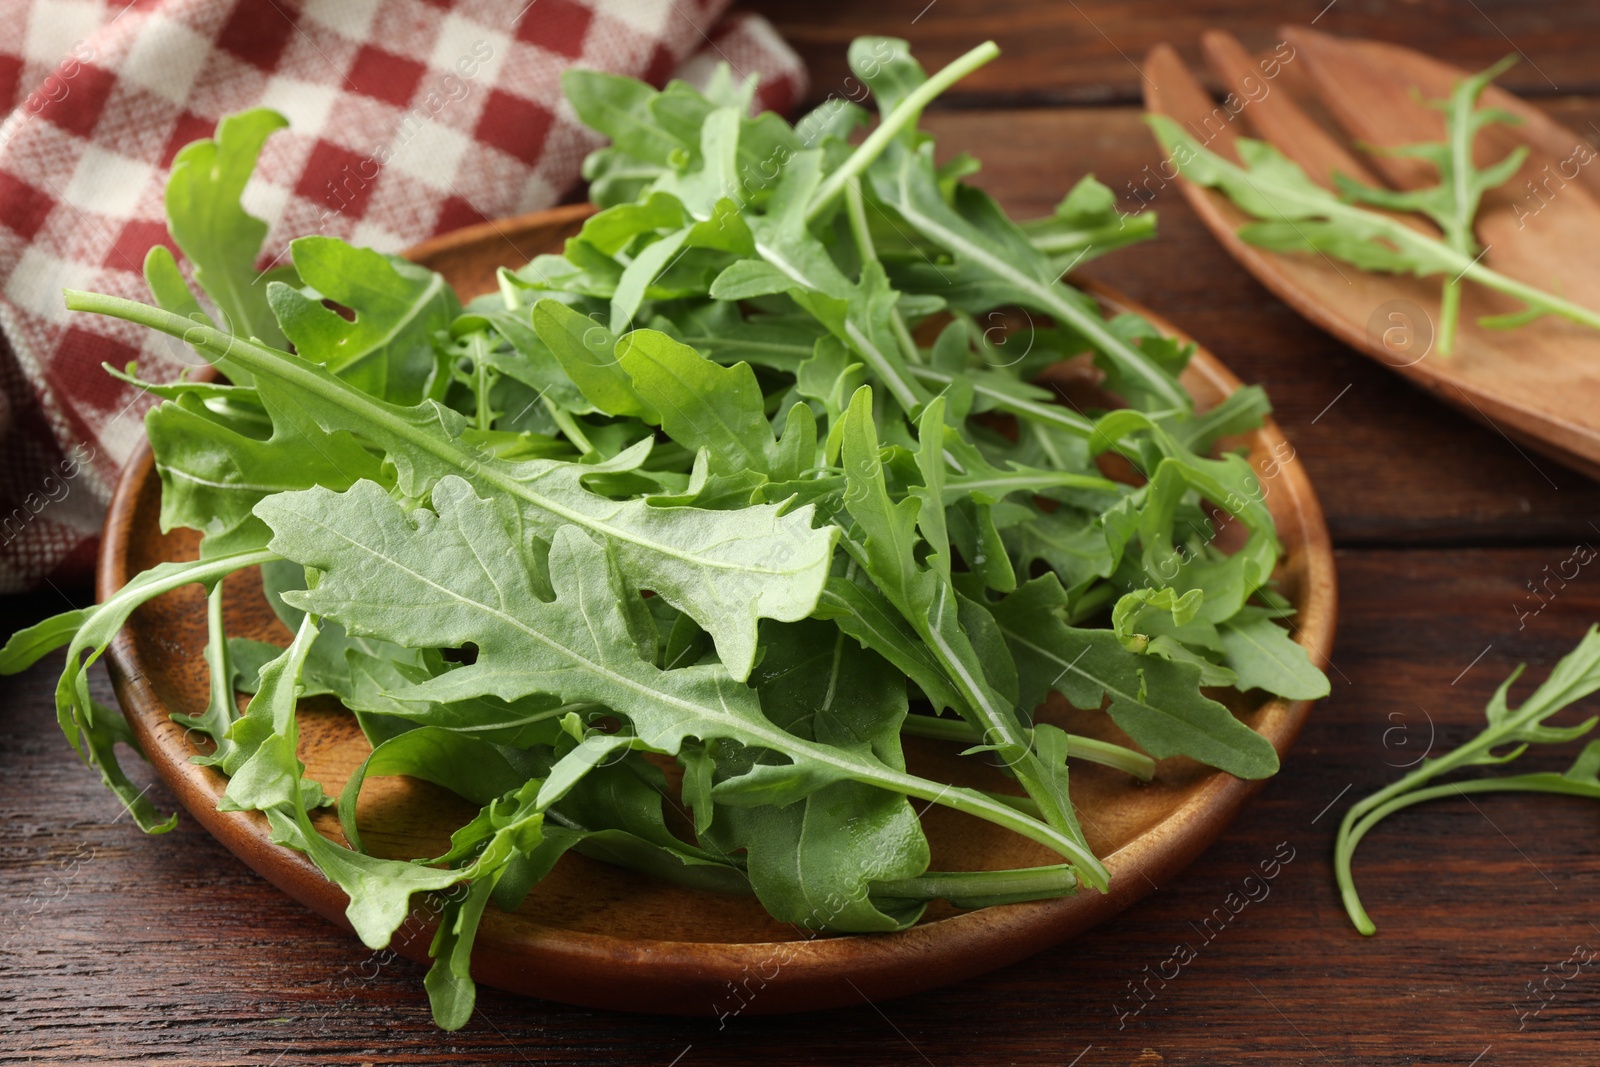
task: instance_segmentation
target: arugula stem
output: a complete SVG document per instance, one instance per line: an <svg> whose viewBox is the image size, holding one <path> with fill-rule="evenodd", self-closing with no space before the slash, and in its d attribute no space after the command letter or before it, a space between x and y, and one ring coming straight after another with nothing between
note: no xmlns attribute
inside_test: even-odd
<svg viewBox="0 0 1600 1067"><path fill-rule="evenodd" d="M204 653L209 672L209 700L206 708L198 717L172 712L170 717L181 725L198 729L217 743L219 750L226 744L225 734L237 716L234 688L235 678L231 667L223 616L223 582L219 580L212 586L207 599L207 617L208 643Z"/></svg>
<svg viewBox="0 0 1600 1067"><path fill-rule="evenodd" d="M856 318L846 316L844 331L850 345L859 355L872 373L888 390L907 413L915 411L932 397L912 378L907 376L908 368L894 355L879 348L871 335ZM804 288L820 289L820 285L795 263L776 248L757 240L755 248L761 257Z"/></svg>
<svg viewBox="0 0 1600 1067"><path fill-rule="evenodd" d="M1125 771L1145 781L1152 780L1156 762L1150 757L1131 748L1079 735L1068 733L1068 755ZM983 738L966 720L913 714L907 716L902 725L902 732L909 735L969 744L983 744Z"/></svg>
<svg viewBox="0 0 1600 1067"><path fill-rule="evenodd" d="M1092 437L1096 428L1093 421L1061 405L1018 398L973 379L969 379L975 395L982 397L994 408L1012 415L1047 425L1085 439ZM910 372L918 379L941 387L950 385L956 377L924 365L910 367Z"/></svg>
<svg viewBox="0 0 1600 1067"><path fill-rule="evenodd" d="M1192 409L1192 401L1180 385L1135 346L1112 333L1105 319L1092 307L1086 308L1069 299L1059 281L1045 283L987 247L968 239L918 207L915 197L905 187L906 178L903 168L900 179L902 187L896 206L909 223L960 259L980 267L1018 292L1028 304L1072 328L1127 375L1167 405L1182 412Z"/></svg>
<svg viewBox="0 0 1600 1067"><path fill-rule="evenodd" d="M1595 329L1600 329L1600 312L1578 305L1555 295L1517 281L1465 256L1460 256L1464 263L1460 276L1522 300L1530 306Z"/></svg>
<svg viewBox="0 0 1600 1067"><path fill-rule="evenodd" d="M959 57L916 88L885 116L878 126L822 184L813 196L806 212L807 222L814 220L843 192L847 184L866 170L901 132L915 123L924 107L952 85L997 57L1001 49L992 41L986 41Z"/></svg>
<svg viewBox="0 0 1600 1067"><path fill-rule="evenodd" d="M1440 322L1436 344L1437 350L1441 356L1449 356L1453 350L1459 317L1459 309L1461 293L1459 280L1447 280L1442 284Z"/></svg>
<svg viewBox="0 0 1600 1067"><path fill-rule="evenodd" d="M563 409L548 396L540 396L541 402L557 426L568 439L579 451L580 455L588 455L594 451L594 446L578 424L576 418L569 412Z"/></svg>
<svg viewBox="0 0 1600 1067"><path fill-rule="evenodd" d="M1002 800L976 789L938 783L889 768L858 761L857 757L830 746L800 740L791 735L774 732L769 742L757 740L776 751L801 756L836 768L853 780L931 802L987 820L1046 846L1070 860L1089 884L1104 891L1109 876L1098 858L1081 843L1049 823L1020 812L1010 802L1018 798L1008 796Z"/></svg>
<svg viewBox="0 0 1600 1067"><path fill-rule="evenodd" d="M484 331L475 331L470 338L475 401L474 421L477 428L483 432L492 429L493 414L489 402L489 396L493 383L491 379L492 371L486 358L488 346L487 335Z"/></svg>
<svg viewBox="0 0 1600 1067"><path fill-rule="evenodd" d="M1054 232L1049 228L1057 222L1052 216L1018 223L1035 248L1053 257L1059 257L1112 241L1128 243L1153 235L1156 228L1156 215L1152 212L1141 212L1120 217L1117 223L1071 231Z"/></svg>
<svg viewBox="0 0 1600 1067"><path fill-rule="evenodd" d="M1525 775L1480 779L1443 784L1408 792L1385 790L1347 812L1341 824L1336 841L1334 862L1336 879L1345 909L1356 928L1365 935L1374 934L1377 928L1362 906L1354 884L1351 869L1354 852L1362 839L1378 822L1401 810L1427 801L1472 793L1531 792L1568 795L1600 799L1600 787L1558 774L1550 773L1535 773ZM1388 793L1387 799L1376 805L1369 803ZM1358 817L1358 809L1364 809L1364 813Z"/></svg>
<svg viewBox="0 0 1600 1067"><path fill-rule="evenodd" d="M1026 735L1011 708L997 704L981 678L974 677L933 621L926 617L911 618L902 606L902 612L929 648L973 717L974 728L980 726L984 744L992 746L1038 806L1043 822L1029 820L1033 827L1048 829L1053 837L1071 843L1071 851L1062 853L1078 863L1085 881L1104 891L1109 879L1108 872L1082 841L1075 839L1076 828L1071 812L1056 800L1042 780L1043 764L1032 747L1031 734Z"/></svg>
<svg viewBox="0 0 1600 1067"><path fill-rule="evenodd" d="M852 178L846 188L846 201L848 221L862 264L879 262L867 222L859 178ZM923 354L911 334L898 307L894 306L888 313L891 329L911 366L923 362Z"/></svg>
<svg viewBox="0 0 1600 1067"><path fill-rule="evenodd" d="M1043 812L1036 800L1029 796L1005 793L991 790L983 790L984 795L999 803L1037 819L1043 819Z"/></svg>
<svg viewBox="0 0 1600 1067"><path fill-rule="evenodd" d="M1068 865L987 871L927 872L917 877L873 883L874 895L911 900L943 899L958 907L976 907L999 903L1050 898L1072 894L1080 887L1076 874Z"/></svg>

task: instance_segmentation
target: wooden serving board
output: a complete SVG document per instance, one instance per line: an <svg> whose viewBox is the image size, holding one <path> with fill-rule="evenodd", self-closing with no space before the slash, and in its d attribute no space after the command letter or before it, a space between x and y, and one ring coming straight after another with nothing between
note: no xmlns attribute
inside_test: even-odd
<svg viewBox="0 0 1600 1067"><path fill-rule="evenodd" d="M1512 330L1485 328L1478 319L1521 311L1521 302L1468 281L1463 284L1455 352L1442 356L1433 347L1440 317L1442 279L1368 272L1321 254L1269 251L1241 240L1237 230L1253 219L1220 193L1180 178L1177 185L1226 251L1267 288L1306 319L1506 438L1600 480L1600 331L1549 315ZM1369 165L1380 177L1363 179L1409 189L1437 182L1434 169L1413 159L1371 154L1355 160L1339 148L1351 130L1364 142L1391 149L1422 139L1409 131L1430 128L1429 140L1444 139L1444 115L1425 101L1447 98L1454 85L1471 73L1390 43L1334 38L1302 27L1282 30L1292 56L1265 92L1225 125L1211 117L1218 106L1169 45L1156 46L1145 61L1147 107L1211 138L1207 148L1237 163L1235 141L1245 134L1279 144L1315 180L1331 188L1333 175ZM1593 249L1600 228L1600 173L1591 165L1597 154L1587 140L1493 84L1482 95L1481 106L1510 112L1518 124L1489 123L1477 133L1474 155L1480 168L1504 158L1520 145L1530 149L1525 163L1505 185L1485 192L1475 225L1484 264L1518 281L1554 292L1586 308L1600 307L1600 261Z"/></svg>

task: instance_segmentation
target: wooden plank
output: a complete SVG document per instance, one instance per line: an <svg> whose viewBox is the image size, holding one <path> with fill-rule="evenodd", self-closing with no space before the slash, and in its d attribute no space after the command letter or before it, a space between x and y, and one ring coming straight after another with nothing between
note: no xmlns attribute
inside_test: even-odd
<svg viewBox="0 0 1600 1067"><path fill-rule="evenodd" d="M1046 214L1073 183L1091 171L1118 193L1121 209L1132 212L1147 206L1159 212L1160 234L1154 242L1131 247L1088 265L1083 273L1109 283L1164 315L1224 359L1245 380L1266 386L1285 429L1309 467L1337 544L1556 541L1600 536L1600 486L1460 415L1305 322L1259 285L1224 253L1173 185L1143 184L1147 173L1159 174L1161 155L1135 108L1069 110L947 111L929 114L924 122L945 156L964 150L981 158L984 168L972 181L986 188L1017 218ZM1572 130L1600 117L1600 103L1568 100L1551 111Z"/></svg>
<svg viewBox="0 0 1600 1067"><path fill-rule="evenodd" d="M1519 49L1526 59L1501 80L1515 91L1541 96L1600 91L1600 73L1591 59L1600 44L1600 7L1580 0L1533 4L1502 0L1481 0L1469 6L1456 4L1309 0L1291 5L1262 4L1244 0L1213 0L1196 4L1174 4L1160 0L1090 0L1045 4L1021 0L891 0L874 4L835 0L757 0L744 6L767 16L805 60L812 74L812 101L854 93L844 56L850 40L867 33L907 38L926 68L937 68L987 38L997 40L1005 54L964 82L951 99L988 106L1129 103L1141 98L1139 63L1150 48L1163 41L1174 44L1190 63L1197 63L1199 34L1212 26L1230 31L1252 50L1269 50L1282 41L1277 28L1284 23L1311 24L1328 33L1395 42L1476 71Z"/></svg>
<svg viewBox="0 0 1600 1067"><path fill-rule="evenodd" d="M0 782L0 850L8 883L0 920L0 1058L46 1063L331 1064L439 1062L586 1064L990 1063L1099 1064L1467 1064L1491 1045L1484 1063L1590 1063L1600 976L1585 971L1519 1032L1518 1012L1532 1009L1524 986L1553 972L1579 942L1600 947L1590 887L1600 872L1592 803L1567 798L1499 796L1436 803L1399 816L1371 836L1358 857L1359 882L1381 932L1364 940L1346 925L1331 876L1328 849L1344 806L1397 776L1433 739L1436 753L1476 732L1485 700L1516 661L1532 662L1518 699L1600 614L1600 584L1586 570L1519 631L1512 604L1562 551L1527 549L1344 552L1342 556L1343 617L1331 698L1320 704L1281 773L1200 861L1109 925L1004 971L906 1000L812 1016L669 1019L608 1014L481 991L479 1012L460 1034L439 1035L429 1021L419 966L377 955L274 890L186 819L169 836L143 838L58 736L49 707L56 663L7 681L0 744L8 763ZM1146 967L1171 976L1136 1015L1128 984L1144 981ZM0 600L6 630L37 613L36 602ZM1174 977L1171 958L1181 943L1196 954ZM1228 913L1229 892L1261 898ZM1538 755L1529 764L1558 769L1565 759ZM1277 857L1281 870L1264 883L1260 867Z"/></svg>

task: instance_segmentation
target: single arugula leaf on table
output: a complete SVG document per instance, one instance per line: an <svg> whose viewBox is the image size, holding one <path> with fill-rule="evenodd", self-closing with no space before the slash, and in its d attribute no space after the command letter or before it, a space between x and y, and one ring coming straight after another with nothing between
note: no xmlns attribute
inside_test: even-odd
<svg viewBox="0 0 1600 1067"><path fill-rule="evenodd" d="M1600 741L1589 741L1565 773L1542 772L1431 783L1453 771L1476 766L1502 766L1520 757L1533 745L1560 745L1582 738L1591 732L1600 719L1597 715L1568 726L1549 726L1546 720L1600 690L1600 626L1591 626L1576 646L1556 664L1545 681L1517 707L1509 705L1509 691L1526 666L1519 666L1497 689L1486 706L1487 726L1475 737L1442 756L1424 759L1413 771L1351 806L1341 822L1335 842L1334 861L1335 875L1348 916L1359 931L1369 936L1377 930L1357 894L1351 867L1355 850L1366 834L1387 817L1415 804L1454 796L1490 792L1534 792L1600 798Z"/></svg>

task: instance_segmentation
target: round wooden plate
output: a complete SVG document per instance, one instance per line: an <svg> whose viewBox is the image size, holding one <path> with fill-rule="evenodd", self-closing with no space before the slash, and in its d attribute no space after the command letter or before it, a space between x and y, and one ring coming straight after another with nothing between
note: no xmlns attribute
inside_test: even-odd
<svg viewBox="0 0 1600 1067"><path fill-rule="evenodd" d="M771 920L756 901L673 886L569 853L515 914L486 911L472 961L476 979L504 989L571 1003L632 1011L719 1015L817 1009L908 994L1001 967L1083 931L1128 906L1189 863L1216 838L1261 783L1243 781L1180 758L1163 760L1151 784L1096 765L1074 765L1071 790L1091 844L1112 872L1111 891L961 913L937 904L914 929L887 935L821 936ZM198 712L207 702L205 604L200 587L188 586L145 605L111 646L109 660L118 697L147 756L189 813L253 869L322 916L343 926L347 899L300 854L273 844L260 813L219 813L215 807L226 781L217 770L192 765L195 741L168 712ZM1296 637L1324 667L1335 629L1335 576L1329 535L1304 468L1271 421L1241 441L1258 471L1285 550L1276 579L1297 608ZM578 229L590 209L572 207L476 226L412 249L410 258L441 271L465 297L493 289L495 269L553 250ZM190 531L159 532L159 482L147 447L127 467L107 517L98 580L101 600L158 561L195 558L197 539ZM450 831L475 813L467 803L436 786L406 778L381 778L364 788L359 811L365 845L375 853L398 857L440 854ZM935 806L923 816L937 870L1007 868L1055 862L1057 857L1031 842ZM352 718L333 704L302 702L300 753L309 774L335 796L368 749ZM254 572L232 576L224 589L228 633L287 644L289 635L272 615ZM1218 694L1284 754L1307 716L1310 704L1229 694ZM955 755L957 745L907 738L911 769L996 789L1015 788L999 772ZM1203 408L1241 384L1215 357L1200 349L1182 380ZM1125 741L1104 713L1073 711L1057 699L1040 713L1078 733ZM405 956L425 960L433 929L428 902L420 900L392 946ZM1169 333L1178 331L1114 294L1098 293L1107 305L1139 311ZM319 830L340 841L335 816L325 810L316 816Z"/></svg>

